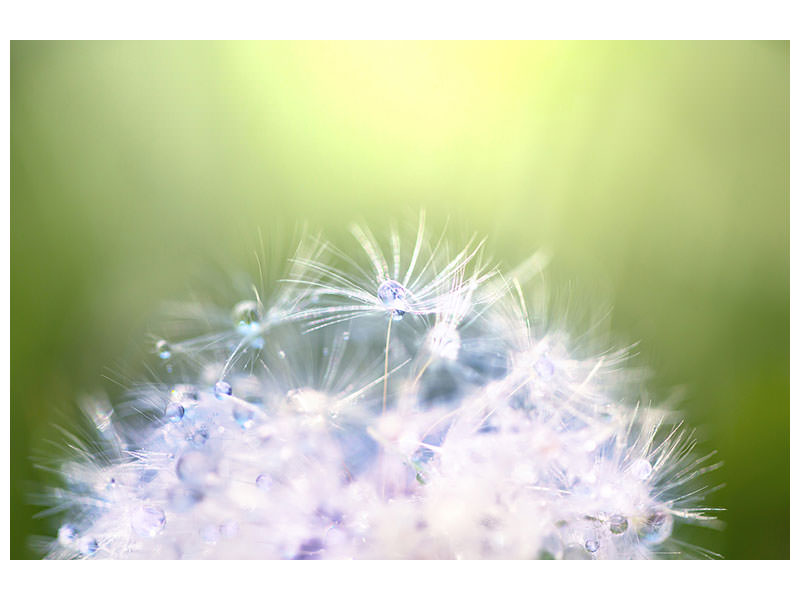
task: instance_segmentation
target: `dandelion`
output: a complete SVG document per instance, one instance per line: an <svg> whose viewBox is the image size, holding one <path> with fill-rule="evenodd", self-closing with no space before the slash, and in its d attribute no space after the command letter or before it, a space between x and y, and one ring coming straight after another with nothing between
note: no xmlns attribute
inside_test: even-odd
<svg viewBox="0 0 800 600"><path fill-rule="evenodd" d="M451 253L443 237L429 242L422 215L409 251L393 231L387 258L376 239L363 227L352 228L365 262L327 245L303 244L273 292L237 298L218 309L193 308L194 323L207 323L210 330L183 336L176 330L154 342L154 382L131 387L124 402L86 405L91 435L67 435L73 456L57 468L64 485L46 493L47 515L63 514L45 550L50 558L437 558L515 558L600 559L716 556L679 539L678 522L715 526L717 509L705 501L716 488L701 483L718 465L711 455L695 457L695 441L674 413L651 405L641 395L635 372L625 366L625 350L588 353L565 330L548 323L538 304L530 310L523 288L544 263L540 254L507 273L488 265L477 242Z"/></svg>

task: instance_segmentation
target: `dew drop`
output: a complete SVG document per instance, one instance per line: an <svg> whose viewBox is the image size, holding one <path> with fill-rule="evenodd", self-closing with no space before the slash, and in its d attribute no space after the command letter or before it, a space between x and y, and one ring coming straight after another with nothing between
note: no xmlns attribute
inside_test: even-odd
<svg viewBox="0 0 800 600"><path fill-rule="evenodd" d="M66 546L72 544L75 540L77 536L76 530L74 526L70 524L63 524L58 531L58 540L60 544Z"/></svg>
<svg viewBox="0 0 800 600"><path fill-rule="evenodd" d="M167 406L165 411L165 415L168 420L173 423L177 423L181 421L185 413L185 409L181 404L177 403L172 403Z"/></svg>
<svg viewBox="0 0 800 600"><path fill-rule="evenodd" d="M233 417L237 424L244 429L248 428L252 425L254 418L254 413L252 410L245 407L236 406L233 410Z"/></svg>
<svg viewBox="0 0 800 600"><path fill-rule="evenodd" d="M272 487L273 481L269 475L265 474L259 474L256 479L256 484L258 488L264 490L268 490Z"/></svg>
<svg viewBox="0 0 800 600"><path fill-rule="evenodd" d="M228 382L224 381L219 381L215 383L214 392L216 397L221 400L227 397L232 395L232 386Z"/></svg>
<svg viewBox="0 0 800 600"><path fill-rule="evenodd" d="M84 556L90 556L94 555L97 551L99 547L98 542L93 538L89 537L85 537L80 540L78 544L79 550Z"/></svg>
<svg viewBox="0 0 800 600"><path fill-rule="evenodd" d="M645 459L638 459L632 463L630 467L630 471L633 476L643 481L647 479L651 474L653 470L652 465Z"/></svg>
<svg viewBox="0 0 800 600"><path fill-rule="evenodd" d="M393 312L393 316L397 321L409 310L407 299L408 292L404 286L395 280L387 279L378 287L377 294L379 300L385 307Z"/></svg>
<svg viewBox="0 0 800 600"><path fill-rule="evenodd" d="M637 534L640 540L649 544L658 544L663 542L671 535L673 524L673 518L671 514L662 510L653 510L647 514L643 521L637 528Z"/></svg>
<svg viewBox="0 0 800 600"><path fill-rule="evenodd" d="M250 300L237 303L233 310L233 316L234 322L241 333L251 333L258 330L260 326L261 315L259 306L257 302Z"/></svg>
<svg viewBox="0 0 800 600"><path fill-rule="evenodd" d="M625 532L628 528L628 521L626 517L619 514L615 514L610 517L608 521L609 529L613 534L621 534Z"/></svg>
<svg viewBox="0 0 800 600"><path fill-rule="evenodd" d="M139 508L133 516L131 522L132 527L135 533L142 537L154 537L163 530L166 522L165 514L162 510L155 506L144 506Z"/></svg>
<svg viewBox="0 0 800 600"><path fill-rule="evenodd" d="M342 337L344 341L348 341L350 338L350 333L349 331L345 331L344 333L343 331Z"/></svg>
<svg viewBox="0 0 800 600"><path fill-rule="evenodd" d="M172 351L170 346L167 341L162 339L156 343L156 351L161 359L165 360L169 359L172 355Z"/></svg>
<svg viewBox="0 0 800 600"><path fill-rule="evenodd" d="M595 553L599 549L600 543L595 539L588 539L585 543L585 547L588 552Z"/></svg>

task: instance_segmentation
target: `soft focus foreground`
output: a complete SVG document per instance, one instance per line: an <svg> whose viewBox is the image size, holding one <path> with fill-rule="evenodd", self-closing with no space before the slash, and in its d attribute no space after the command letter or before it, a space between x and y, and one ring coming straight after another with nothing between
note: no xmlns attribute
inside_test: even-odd
<svg viewBox="0 0 800 600"><path fill-rule="evenodd" d="M788 43L13 43L11 50L11 556L41 557L41 548L28 545L32 534L51 535L57 523L38 518L30 496L55 479L33 465L59 465L64 446L54 424L75 432L81 396L104 390L116 401L137 382L152 380L139 353L147 332L173 338L156 316L162 302L208 292L229 319L230 298L229 274L246 267L259 280L252 254L261 228L267 247L290 248L286 227L304 221L324 228L343 251L359 255L344 225L361 215L380 232L393 217L400 222L425 206L434 232L449 218L448 240L464 230L489 234L494 256L513 266L541 246L552 251L547 273L552 318L581 347L598 337L596 322L617 334L608 348L641 341L627 364L653 369L647 387L658 400L675 398L688 423L696 427L701 456L717 448L725 465L711 480L727 484L712 496L712 505L725 507L723 532L674 524L679 537L732 558L788 558L789 489L788 252Z"/></svg>
<svg viewBox="0 0 800 600"><path fill-rule="evenodd" d="M157 340L158 382L136 386L116 409L94 401L86 410L96 429L84 440L70 435L74 456L62 469L66 486L52 491L53 510L67 515L50 550L51 557L114 558L488 558L613 559L713 555L672 535L674 520L714 525L714 509L703 503L709 488L700 477L718 466L692 454L694 443L674 414L644 404L636 377L622 366L622 353L589 354L526 302L521 286L540 272L544 257L536 255L506 274L489 267L478 242L456 251L426 238L423 215L414 241L407 246L396 232L383 246L365 228L352 228L364 254L362 261L329 245L301 244L285 279L225 307L186 305L174 311L184 321L196 320L212 329L197 337Z"/></svg>

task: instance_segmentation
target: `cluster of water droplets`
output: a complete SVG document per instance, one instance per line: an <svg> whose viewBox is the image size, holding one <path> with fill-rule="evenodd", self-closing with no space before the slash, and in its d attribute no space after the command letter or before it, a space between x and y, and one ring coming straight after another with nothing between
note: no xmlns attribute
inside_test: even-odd
<svg viewBox="0 0 800 600"><path fill-rule="evenodd" d="M263 306L260 299L233 302L229 326L198 340L157 341L153 351L161 365L162 380L133 390L130 401L94 417L99 439L63 468L65 487L53 493L53 504L68 514L49 549L49 557L64 558L550 558L558 559L647 558L681 551L673 535L675 520L712 521L711 509L697 506L703 490L685 488L705 467L691 456L693 445L664 412L626 401L634 384L621 366L622 354L578 355L565 334L542 326L536 315L528 315L523 301L498 277L483 296L447 281L431 315L414 311L413 290L387 276L376 285L373 303L384 311L318 328L304 328L305 316L337 314L322 284L293 290L306 306Z"/></svg>

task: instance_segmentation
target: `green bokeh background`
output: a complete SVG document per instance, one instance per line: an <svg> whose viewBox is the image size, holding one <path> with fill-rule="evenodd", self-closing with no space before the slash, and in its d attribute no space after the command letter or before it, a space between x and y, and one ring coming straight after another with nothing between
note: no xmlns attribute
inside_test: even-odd
<svg viewBox="0 0 800 600"><path fill-rule="evenodd" d="M163 300L185 299L202 274L231 263L250 269L259 233L282 236L300 222L321 227L335 240L345 239L345 224L360 216L380 230L390 218L404 219L425 206L432 221L486 233L495 256L510 263L543 246L554 254L547 276L556 298L569 298L572 308L614 306L608 325L620 341L641 341L633 363L652 367L651 395L663 398L682 385L687 422L698 428L702 449L718 449L725 466L712 480L728 483L711 501L727 508L725 531L688 531L689 539L732 558L788 558L789 527L789 297L788 210L789 42L451 43L227 43L12 42L11 51L11 556L36 557L27 540L52 531L50 522L36 519L27 497L45 478L30 462L56 434L52 423L70 423L81 394L120 390L102 377L110 370L144 377L140 362L125 360L144 338Z"/></svg>

